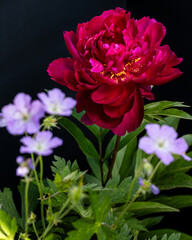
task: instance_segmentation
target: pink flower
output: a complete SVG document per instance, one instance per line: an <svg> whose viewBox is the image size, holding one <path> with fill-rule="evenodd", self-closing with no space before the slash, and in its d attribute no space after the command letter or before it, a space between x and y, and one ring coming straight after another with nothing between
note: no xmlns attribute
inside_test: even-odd
<svg viewBox="0 0 192 240"><path fill-rule="evenodd" d="M101 127L111 129L116 135L124 135L126 131L130 132L135 130L142 123L144 112L144 108L143 97L153 100L154 96L151 92L151 85L160 85L168 82L181 75L180 69L173 67L183 60L177 57L170 49L168 45L160 46L166 32L165 27L154 19L147 17L137 20L132 19L129 13L120 8L103 12L102 15L95 17L88 22L84 23L78 25L76 33L72 31L63 33L67 47L73 58L61 58L54 61L49 65L48 72L53 80L77 92L76 98L77 102L76 110L79 112L86 110L86 112L82 119L85 124L96 124Z"/></svg>

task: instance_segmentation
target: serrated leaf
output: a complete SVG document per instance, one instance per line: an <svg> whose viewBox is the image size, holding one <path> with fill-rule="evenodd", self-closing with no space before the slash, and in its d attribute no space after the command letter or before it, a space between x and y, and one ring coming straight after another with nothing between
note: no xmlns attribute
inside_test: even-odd
<svg viewBox="0 0 192 240"><path fill-rule="evenodd" d="M113 180L109 181L107 186L103 190L103 191L99 193L99 197L100 199L108 197L110 197L111 201L112 204L123 203L127 201L128 193L129 195L129 190L131 182L131 177L127 178L126 178L118 185L119 178L117 175L116 178ZM131 198L133 197L137 190L138 190L139 186L138 182L135 182L132 189Z"/></svg>
<svg viewBox="0 0 192 240"><path fill-rule="evenodd" d="M105 218L110 209L111 201L109 196L107 196L104 198L103 198L100 200L96 192L90 191L89 193L91 206L93 213L94 216L96 220L96 222L101 223Z"/></svg>
<svg viewBox="0 0 192 240"><path fill-rule="evenodd" d="M4 190L2 193L0 190L0 199L1 209L11 216L11 217L15 217L17 219L17 223L21 226L19 227L23 227L22 221L15 206L12 195L12 191L8 188L4 188Z"/></svg>
<svg viewBox="0 0 192 240"><path fill-rule="evenodd" d="M137 216L142 216L153 213L164 212L179 212L179 210L166 205L154 202L134 202L130 205L129 210L129 211L133 211L136 215Z"/></svg>
<svg viewBox="0 0 192 240"><path fill-rule="evenodd" d="M68 232L68 238L67 236L66 240L90 240L94 233L96 233L98 230L98 226L95 225L94 222L90 222L82 220L79 220L73 223L73 224L76 229L77 230L75 230Z"/></svg>
<svg viewBox="0 0 192 240"><path fill-rule="evenodd" d="M78 126L68 119L64 117L63 117L59 120L58 121L60 124L62 126L73 136L77 143L78 143L79 147L85 155L98 159L99 159L99 155L91 141L85 137L84 133L78 127Z"/></svg>
<svg viewBox="0 0 192 240"><path fill-rule="evenodd" d="M157 235L157 239L160 240L161 240L161 239L165 234L165 233L170 236L171 234L172 236L172 239L171 240L192 240L192 237L184 233L182 233L172 229L159 229L161 230L157 230L151 231L147 233L143 233L139 235L139 240L146 240L146 239L148 240L148 238L153 236L156 235ZM175 235L172 235L173 233ZM179 237L180 234L180 239ZM167 239L170 240L169 238Z"/></svg>

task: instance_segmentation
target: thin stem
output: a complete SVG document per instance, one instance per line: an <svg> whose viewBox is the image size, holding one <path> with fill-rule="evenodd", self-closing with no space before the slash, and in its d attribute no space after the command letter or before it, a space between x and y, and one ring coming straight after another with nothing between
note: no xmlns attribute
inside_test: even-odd
<svg viewBox="0 0 192 240"><path fill-rule="evenodd" d="M152 173L148 180L148 181L152 181L151 180L154 176L157 170L161 164L161 161L159 161Z"/></svg>
<svg viewBox="0 0 192 240"><path fill-rule="evenodd" d="M116 227L123 216L127 211L131 205L138 197L140 193L140 190L138 190L133 199L128 203L120 214L112 227L113 229L116 228Z"/></svg>
<svg viewBox="0 0 192 240"><path fill-rule="evenodd" d="M40 191L41 207L41 218L44 231L45 230L45 226L44 213L44 209L43 194L42 190L43 188L43 161L42 156L39 155L40 165L40 187L41 191Z"/></svg>
<svg viewBox="0 0 192 240"><path fill-rule="evenodd" d="M105 184L106 186L106 184L110 178L111 178L114 165L116 158L116 157L118 150L121 137L119 136L117 136L117 137L114 150L113 149L113 153L110 166L107 177Z"/></svg>
<svg viewBox="0 0 192 240"><path fill-rule="evenodd" d="M25 230L26 236L28 233L28 213L29 215L28 210L28 193L30 181L28 178L28 177L24 180L26 180L25 183L26 181L25 186Z"/></svg>
<svg viewBox="0 0 192 240"><path fill-rule="evenodd" d="M37 238L39 240L39 236L35 225L35 222L33 222L32 225Z"/></svg>
<svg viewBox="0 0 192 240"><path fill-rule="evenodd" d="M100 159L99 161L100 165L101 180L102 186L104 186L104 180L103 167L102 152L102 147L101 134L101 130L100 130L98 142L99 144Z"/></svg>
<svg viewBox="0 0 192 240"><path fill-rule="evenodd" d="M53 220L50 224L49 222L49 224L40 238L41 239L42 239L46 236L53 226L54 224L58 222L58 220L59 220L63 217L71 210L73 206L72 206L68 209L62 214L62 213L68 205L70 203L70 199L67 199L67 200L60 210L57 215Z"/></svg>

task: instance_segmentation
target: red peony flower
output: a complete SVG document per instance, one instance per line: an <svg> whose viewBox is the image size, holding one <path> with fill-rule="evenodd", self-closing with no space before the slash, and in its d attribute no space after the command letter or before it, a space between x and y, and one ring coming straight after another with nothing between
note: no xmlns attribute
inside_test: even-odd
<svg viewBox="0 0 192 240"><path fill-rule="evenodd" d="M183 60L177 57L170 49L168 45L159 46L166 33L165 27L154 19L147 17L137 20L131 19L130 14L120 8L113 10L105 11L102 15L94 17L91 21L84 23L78 25L76 34L72 31L63 33L67 47L73 58L61 58L54 61L48 66L48 72L53 80L77 92L76 98L77 102L76 110L79 112L87 110L81 120L86 124L96 124L101 127L110 129L116 134L120 136L137 129L143 120L144 112L144 108L143 97L153 100L155 96L151 92L151 85L160 85L172 80L181 75L181 71L177 68L172 68Z"/></svg>

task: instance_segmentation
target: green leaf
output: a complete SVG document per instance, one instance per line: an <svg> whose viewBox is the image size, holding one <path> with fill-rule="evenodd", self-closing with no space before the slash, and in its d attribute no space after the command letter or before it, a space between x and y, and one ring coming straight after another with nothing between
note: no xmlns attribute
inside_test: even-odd
<svg viewBox="0 0 192 240"><path fill-rule="evenodd" d="M150 103L144 106L145 111L149 110L152 111L152 110L156 111L172 107L191 107L182 103L184 102L165 101L158 101L160 102L156 102Z"/></svg>
<svg viewBox="0 0 192 240"><path fill-rule="evenodd" d="M119 151L123 148L130 142L134 140L134 138L136 138L144 129L146 124L144 121L136 130L130 133L127 133L123 136L121 138L118 150ZM111 139L106 149L106 151L103 159L104 161L108 159L111 155L113 151L115 144L116 139L116 135L114 135Z"/></svg>
<svg viewBox="0 0 192 240"><path fill-rule="evenodd" d="M175 236L173 235L172 238L171 240L176 240L173 237L177 237L176 238L176 239L183 240L192 240L192 237L184 233L181 233L175 230L169 229L160 229L162 230L157 230L151 231L147 233L143 233L139 235L139 240L145 240L149 238L150 237L154 237L152 236L157 235L157 239L159 240L163 240L161 239L165 234L165 232L168 236L169 235L173 234L177 235ZM181 238L177 238L180 236L178 235L175 234L177 234L181 234L180 237ZM170 240L169 238L167 239Z"/></svg>
<svg viewBox="0 0 192 240"><path fill-rule="evenodd" d="M28 210L29 214L35 210L37 206L38 202L39 195L37 186L35 184L31 183L30 183L28 191ZM25 183L23 182L22 181L18 187L21 198L21 205L22 221L22 226L24 229L25 223Z"/></svg>
<svg viewBox="0 0 192 240"><path fill-rule="evenodd" d="M78 128L76 124L73 123L73 122L68 119L64 117L62 117L62 118L57 121L60 123L61 127L62 126L72 135L78 144L83 153L88 156L98 159L99 159L99 155L91 141L85 137L84 133Z"/></svg>
<svg viewBox="0 0 192 240"><path fill-rule="evenodd" d="M165 117L164 119L166 124L172 127L176 130L177 130L180 120L179 118L171 117ZM161 121L158 123L163 124L164 124L164 121Z"/></svg>
<svg viewBox="0 0 192 240"><path fill-rule="evenodd" d="M104 189L99 194L99 198L102 199L108 197L110 197L112 205L113 204L124 203L128 200L127 199L129 192L131 181L131 177L126 178L118 185L120 179L118 175L114 178L109 180L109 181ZM135 182L135 183L132 189L131 198L133 197L137 190L138 190L139 186L138 182Z"/></svg>
<svg viewBox="0 0 192 240"><path fill-rule="evenodd" d="M73 223L74 226L76 230L75 230L68 232L68 238L67 236L66 240L87 240L91 239L91 238L98 230L98 226L96 226L93 222L87 221L81 219Z"/></svg>
<svg viewBox="0 0 192 240"><path fill-rule="evenodd" d="M184 173L188 171L192 168L192 161L187 161L180 157L174 161L169 165L167 166L163 165L162 171L159 173L160 177L164 176L165 175L172 175L178 173ZM188 153L190 154L186 154L190 157L192 157L192 152Z"/></svg>
<svg viewBox="0 0 192 240"><path fill-rule="evenodd" d="M179 118L183 119L192 120L192 116L184 111L182 110L177 109L173 108L169 109L166 109L161 111L149 113L151 114L148 115L152 116L159 115L163 116L167 116Z"/></svg>
<svg viewBox="0 0 192 240"><path fill-rule="evenodd" d="M127 222L121 229L117 237L117 240L130 240L132 237L132 235L130 235L130 227L129 229Z"/></svg>
<svg viewBox="0 0 192 240"><path fill-rule="evenodd" d="M3 230L1 231L0 232L2 239L10 240L14 240L14 237L16 233L18 228L17 223L15 218L11 218L7 213L0 209L0 230Z"/></svg>
<svg viewBox="0 0 192 240"><path fill-rule="evenodd" d="M188 188L192 188L192 177L183 173L179 173L177 174L169 175L165 175L160 178L157 178L159 179L155 181L155 185L157 185L158 186L160 190L167 190L177 188L184 188L182 187Z"/></svg>
<svg viewBox="0 0 192 240"><path fill-rule="evenodd" d="M17 223L21 226L19 227L23 227L23 224L19 214L18 213L18 212L15 206L12 195L12 191L8 188L4 188L4 190L2 193L0 190L0 204L3 206L0 208L12 217L14 217L17 219Z"/></svg>
<svg viewBox="0 0 192 240"><path fill-rule="evenodd" d="M155 197L151 200L157 202L164 204L166 204L172 207L179 209L187 207L191 207L192 205L192 199L191 195L178 195L174 196L161 196Z"/></svg>
<svg viewBox="0 0 192 240"><path fill-rule="evenodd" d="M164 217L165 216L158 216L156 217L152 217L146 218L142 220L143 225L147 228L149 228L156 225L160 223ZM162 203L164 203L163 201ZM154 202L154 199L153 200Z"/></svg>
<svg viewBox="0 0 192 240"><path fill-rule="evenodd" d="M133 176L133 171L135 163L134 159L134 155L136 150L137 144L137 139L135 138L130 142L123 148L117 153L117 155L114 167L113 169L116 169L116 174L119 174L120 176L121 182L125 177L132 176ZM114 171L113 174L114 175L115 175Z"/></svg>
<svg viewBox="0 0 192 240"><path fill-rule="evenodd" d="M136 215L137 216L142 216L153 213L164 212L179 212L179 210L166 205L154 202L134 202L130 205L129 210L129 211L133 211Z"/></svg>
<svg viewBox="0 0 192 240"><path fill-rule="evenodd" d="M181 137L184 138L190 148L191 144L192 146L192 134L187 134Z"/></svg>
<svg viewBox="0 0 192 240"><path fill-rule="evenodd" d="M109 196L107 196L104 198L100 200L96 192L90 191L89 193L91 206L92 208L93 214L96 220L96 222L100 223L104 220L110 209L111 201Z"/></svg>

